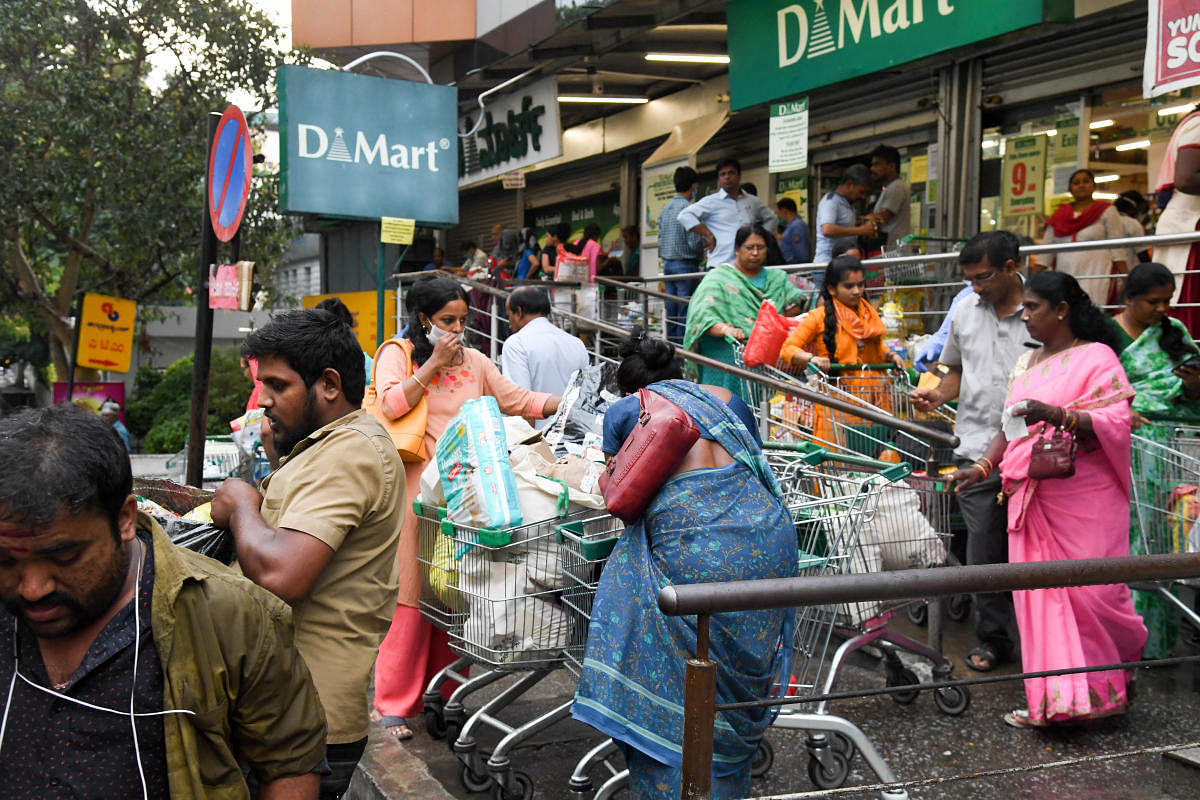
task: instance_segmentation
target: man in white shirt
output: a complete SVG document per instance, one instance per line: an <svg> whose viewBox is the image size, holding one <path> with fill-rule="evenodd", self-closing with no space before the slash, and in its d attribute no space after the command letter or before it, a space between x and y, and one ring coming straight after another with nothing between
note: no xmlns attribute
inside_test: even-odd
<svg viewBox="0 0 1200 800"><path fill-rule="evenodd" d="M743 190L740 181L741 165L735 158L724 158L716 164L719 190L682 210L677 219L682 227L703 237L708 255L706 269L733 262L735 236L741 226L758 222L770 233L775 233L779 218L756 196Z"/></svg>
<svg viewBox="0 0 1200 800"><path fill-rule="evenodd" d="M515 290L508 298L506 308L511 334L504 343L501 359L502 374L518 385L533 391L562 395L572 372L588 367L588 351L580 339L554 326L547 318L551 310L550 298L544 290L529 285ZM539 430L548 423L545 419L534 423Z"/></svg>

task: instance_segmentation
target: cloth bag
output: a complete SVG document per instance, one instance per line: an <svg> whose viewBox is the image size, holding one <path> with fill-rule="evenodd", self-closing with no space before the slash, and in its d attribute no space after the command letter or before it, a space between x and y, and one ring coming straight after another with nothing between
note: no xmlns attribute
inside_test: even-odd
<svg viewBox="0 0 1200 800"><path fill-rule="evenodd" d="M383 424L391 437L402 460L406 462L418 462L425 461L427 456L424 438L428 416L428 404L424 394L415 406L399 419L388 418L383 412L379 395L376 386L375 375L383 350L390 345L399 346L404 353L408 364L407 373L409 377L413 374L412 343L405 339L391 339L386 341L377 349L372 367L371 379L364 393L362 407Z"/></svg>
<svg viewBox="0 0 1200 800"><path fill-rule="evenodd" d="M680 407L662 396L643 388L638 393L641 410L637 421L620 449L599 479L600 488L610 513L628 523L636 521L699 438L699 430L688 414Z"/></svg>

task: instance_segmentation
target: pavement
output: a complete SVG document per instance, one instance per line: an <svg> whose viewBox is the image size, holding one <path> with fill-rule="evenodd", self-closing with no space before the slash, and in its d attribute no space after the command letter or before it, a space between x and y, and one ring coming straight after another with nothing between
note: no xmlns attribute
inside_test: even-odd
<svg viewBox="0 0 1200 800"><path fill-rule="evenodd" d="M912 704L900 704L886 696L863 697L833 702L830 710L859 726L902 781L928 781L908 789L911 800L1180 800L1200 798L1200 771L1174 760L1175 777L1166 776L1161 752L1140 752L1149 748L1200 744L1200 666L1194 663L1141 670L1138 697L1128 714L1079 727L1026 730L1011 729L1001 719L1004 712L1023 706L1023 690L1019 679L972 686L970 707L959 717L940 713L929 691L922 691ZM475 800L493 795L468 791L460 780L463 767L444 740L431 737L421 719L413 719L414 739L400 744L375 728L368 757L349 797L355 800L397 800L404 798ZM530 776L537 800L581 800L571 792L567 782L577 761L602 739L591 728L567 719L511 750L512 767ZM805 732L773 729L766 734L775 754L772 768L752 785L754 797L834 797L855 800L878 797L877 792L853 789L876 780L860 754L854 757L844 789L816 793L810 778ZM570 699L575 685L570 673L558 669L497 716L515 727ZM844 669L837 689L884 686L882 663L862 654ZM973 642L966 624L947 622L945 648L955 664L955 678L984 677L963 667L961 659ZM467 699L471 712L514 679L507 678ZM1200 646L1186 627L1177 655L1200 654ZM501 738L497 730L482 730L478 736L480 752L485 753ZM928 665L917 658L904 658L923 681L930 678ZM919 638L925 634L900 616L892 626ZM1019 669L1010 662L988 675L1014 675ZM597 786L608 776L600 767L592 773ZM1164 794L1164 780L1174 789Z"/></svg>

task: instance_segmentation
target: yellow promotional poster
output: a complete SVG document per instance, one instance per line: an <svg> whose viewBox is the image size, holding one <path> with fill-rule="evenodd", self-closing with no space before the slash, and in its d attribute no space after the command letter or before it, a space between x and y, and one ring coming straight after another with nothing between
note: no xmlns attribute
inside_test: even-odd
<svg viewBox="0 0 1200 800"><path fill-rule="evenodd" d="M89 293L84 296L80 321L76 366L119 372L129 372L137 304L133 301Z"/></svg>
<svg viewBox="0 0 1200 800"><path fill-rule="evenodd" d="M415 227L415 219L381 217L380 242L387 244L409 245L413 242Z"/></svg>
<svg viewBox="0 0 1200 800"><path fill-rule="evenodd" d="M354 333L363 351L373 356L377 348L377 291L360 291L306 296L302 298L302 308L314 308L320 301L336 296L348 307L354 319ZM396 333L396 321L394 316L389 314L385 317L384 338L392 338ZM394 310L396 306L395 291L386 291L384 303L385 310Z"/></svg>
<svg viewBox="0 0 1200 800"><path fill-rule="evenodd" d="M1002 192L1002 207L1001 212L1003 216L1019 216L1039 213L1042 207L1047 149L1047 137L1043 135L1033 135L1006 140L1006 152L1002 164L1001 180Z"/></svg>

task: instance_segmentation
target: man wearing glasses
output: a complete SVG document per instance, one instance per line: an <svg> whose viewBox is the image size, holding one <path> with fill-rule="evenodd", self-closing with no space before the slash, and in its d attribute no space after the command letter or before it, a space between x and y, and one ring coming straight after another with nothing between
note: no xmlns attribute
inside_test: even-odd
<svg viewBox="0 0 1200 800"><path fill-rule="evenodd" d="M940 362L950 369L937 388L912 392L912 399L918 410L930 410L957 398L959 402L955 428L960 444L954 453L959 467L966 468L982 457L1000 427L1009 375L1016 361L1027 347L1037 347L1021 319L1023 280L1019 271L1019 239L1008 231L988 231L973 236L959 253L960 266L974 293L957 304ZM996 502L1001 480L999 470L993 469L988 477L957 494L967 529L967 564L1008 563L1006 508ZM965 657L966 666L984 673L1012 657L1013 643L1008 631L1012 614L1010 593L974 594L974 625L979 644Z"/></svg>

